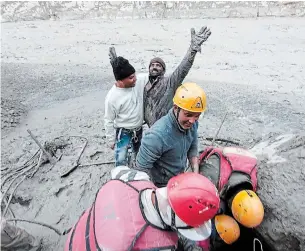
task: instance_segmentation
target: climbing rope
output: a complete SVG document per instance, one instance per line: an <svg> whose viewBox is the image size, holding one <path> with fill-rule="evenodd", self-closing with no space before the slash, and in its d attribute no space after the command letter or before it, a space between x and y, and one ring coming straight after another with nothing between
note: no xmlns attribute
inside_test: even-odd
<svg viewBox="0 0 305 251"><path fill-rule="evenodd" d="M60 230L59 230L56 228L48 224L42 222L29 220L14 218L10 219L5 220L7 221L18 221L30 223L40 225L48 228L52 230L58 234L60 236L64 234L65 234L65 232L61 233Z"/></svg>
<svg viewBox="0 0 305 251"><path fill-rule="evenodd" d="M258 242L260 246L260 251L263 251L263 247L261 241L259 239L255 238L253 240L253 251L256 251L256 247L255 243Z"/></svg>

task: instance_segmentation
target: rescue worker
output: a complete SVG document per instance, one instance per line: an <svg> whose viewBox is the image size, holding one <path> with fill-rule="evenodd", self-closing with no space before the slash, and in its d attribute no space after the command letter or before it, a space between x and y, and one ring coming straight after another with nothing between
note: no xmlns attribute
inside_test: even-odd
<svg viewBox="0 0 305 251"><path fill-rule="evenodd" d="M212 181L212 182L217 188L219 192L221 200L220 213L227 215L232 215L236 221L244 227L249 228L254 228L260 225L264 216L264 208L260 199L256 193L257 185L257 159L255 155L245 149L237 147L226 147L222 148L218 147L208 147L205 151L201 153L199 160L200 166L200 173ZM216 249L226 243L228 244L228 240L233 239L237 236L237 231L233 231L232 233L225 231L225 235L217 239L211 239L211 244L212 248ZM232 226L237 224L231 223ZM228 230L229 227L224 227Z"/></svg>
<svg viewBox="0 0 305 251"><path fill-rule="evenodd" d="M35 238L26 231L23 229L8 223L5 219L6 218L1 217L1 250L6 251L37 251L41 249L41 240Z"/></svg>
<svg viewBox="0 0 305 251"><path fill-rule="evenodd" d="M134 67L130 64L128 60L122 57L117 57L112 62L113 73L116 81L107 94L105 100L104 124L106 137L108 146L112 149L115 149L115 166L124 165L129 165L132 155L138 152L139 147L142 136L143 112L143 92L147 77L141 77L137 80Z"/></svg>
<svg viewBox="0 0 305 251"><path fill-rule="evenodd" d="M172 100L177 89L182 83L192 66L197 52L201 52L201 45L208 39L211 34L210 30L204 25L197 34L194 28L191 29L191 38L190 45L185 56L175 70L169 75L165 77L166 65L163 59L156 57L151 60L148 67L149 72L144 91L144 119L149 128L158 120L166 115L173 105ZM110 53L110 61L112 61L116 56L115 50L113 47Z"/></svg>
<svg viewBox="0 0 305 251"><path fill-rule="evenodd" d="M115 250L119 251L132 250L176 250L178 241L178 234L184 236L191 241L186 241L188 245L183 247L186 251L194 250L197 241L208 239L211 233L211 220L219 209L219 197L215 186L206 178L200 174L190 173L181 174L170 179L167 186L162 188L156 188L146 173L120 166L111 170L112 180L108 181L98 192L92 206L84 212L69 234L65 247L65 251L106 250Z"/></svg>
<svg viewBox="0 0 305 251"><path fill-rule="evenodd" d="M220 213L222 214L217 214L212 221L212 230L211 234L209 238L203 241L199 241L197 244L204 250L215 251L226 245L230 245L237 241L239 239L240 235L240 229L238 223L230 216Z"/></svg>
<svg viewBox="0 0 305 251"><path fill-rule="evenodd" d="M170 178L184 172L187 164L188 159L195 173L199 173L198 150L198 137L197 133L199 116L206 110L206 95L203 89L195 83L183 83L177 90L173 100L174 105L167 115L158 120L144 135L136 160L136 168L145 171L149 173L154 183L157 187L165 186Z"/></svg>

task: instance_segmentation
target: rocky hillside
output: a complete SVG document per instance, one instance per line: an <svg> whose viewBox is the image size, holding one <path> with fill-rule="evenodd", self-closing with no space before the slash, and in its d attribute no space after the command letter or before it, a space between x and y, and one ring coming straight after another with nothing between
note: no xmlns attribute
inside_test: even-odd
<svg viewBox="0 0 305 251"><path fill-rule="evenodd" d="M219 1L215 2L178 2L146 1L126 2L120 1L116 2L106 1L94 1L90 2L82 1L54 1L50 2L44 1L27 2L15 1L3 1L1 4L1 22L10 22L21 21L38 20L61 19L65 20L80 19L113 19L130 18L134 19L151 18L205 18L248 17L283 16L294 16L305 17L305 2L300 1L298 2L264 2L256 1L234 2Z"/></svg>

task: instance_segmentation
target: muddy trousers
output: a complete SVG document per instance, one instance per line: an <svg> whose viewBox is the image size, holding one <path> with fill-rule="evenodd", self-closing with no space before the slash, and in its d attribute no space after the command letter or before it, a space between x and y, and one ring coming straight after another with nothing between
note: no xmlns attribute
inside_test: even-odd
<svg viewBox="0 0 305 251"><path fill-rule="evenodd" d="M35 239L34 237L25 231L25 230L8 223L4 218L1 218L1 250L6 251L36 251L40 249L41 245L40 240Z"/></svg>
<svg viewBox="0 0 305 251"><path fill-rule="evenodd" d="M139 150L139 149L141 142L142 137L142 133L143 131L141 126L140 128L133 130L129 130L124 128L120 128L116 130L116 136L115 157L115 166L119 166L123 165L126 166L130 166L131 163L130 163L133 156L135 157Z"/></svg>

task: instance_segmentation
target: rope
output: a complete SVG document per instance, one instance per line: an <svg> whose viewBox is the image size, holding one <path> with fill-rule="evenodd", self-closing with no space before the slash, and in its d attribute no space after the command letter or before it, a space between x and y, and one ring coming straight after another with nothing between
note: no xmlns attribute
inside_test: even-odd
<svg viewBox="0 0 305 251"><path fill-rule="evenodd" d="M43 226L53 230L54 231L59 235L62 235L62 233L57 229L56 228L45 223L40 222L36 221L27 220L15 218L11 219L7 219L7 221L19 221L31 223Z"/></svg>
<svg viewBox="0 0 305 251"><path fill-rule="evenodd" d="M256 251L256 247L255 242L258 242L260 245L260 251L263 251L263 247L261 241L259 239L255 238L253 240L253 251Z"/></svg>

